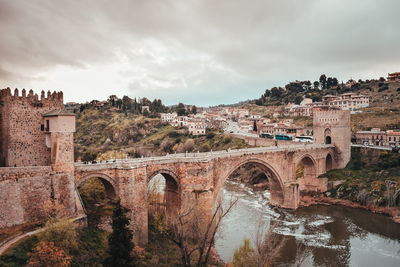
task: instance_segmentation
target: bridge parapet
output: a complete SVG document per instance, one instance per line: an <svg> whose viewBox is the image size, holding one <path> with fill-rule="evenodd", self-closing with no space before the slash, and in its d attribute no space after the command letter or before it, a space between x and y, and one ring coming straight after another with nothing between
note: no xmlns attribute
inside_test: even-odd
<svg viewBox="0 0 400 267"><path fill-rule="evenodd" d="M304 144L300 145L285 146L273 147L261 147L242 149L236 149L223 151L219 151L196 153L182 153L156 157L136 158L118 159L113 162L107 162L91 164L91 163L86 164L82 163L75 163L75 168L78 170L95 170L111 168L118 168L122 169L144 167L150 164L161 164L184 163L208 162L214 159L218 159L227 158L235 156L254 155L259 154L281 152L294 152L299 151L321 149L334 148L334 146L330 144Z"/></svg>

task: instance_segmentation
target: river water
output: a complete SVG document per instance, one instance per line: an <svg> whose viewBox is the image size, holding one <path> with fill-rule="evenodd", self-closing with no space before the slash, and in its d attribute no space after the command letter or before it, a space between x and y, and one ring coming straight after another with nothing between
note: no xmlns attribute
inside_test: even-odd
<svg viewBox="0 0 400 267"><path fill-rule="evenodd" d="M217 234L215 247L220 256L225 262L232 261L234 252L242 244L244 239L249 239L253 248L257 248L257 240L264 239L265 254L273 266L379 266L383 267L400 266L400 225L393 222L385 216L371 213L363 210L339 206L315 206L300 208L294 211L275 208L268 205L269 191L254 191L250 188L242 184L228 180L222 191L224 204L228 204L231 199L240 198L231 212L224 218L222 226Z"/></svg>

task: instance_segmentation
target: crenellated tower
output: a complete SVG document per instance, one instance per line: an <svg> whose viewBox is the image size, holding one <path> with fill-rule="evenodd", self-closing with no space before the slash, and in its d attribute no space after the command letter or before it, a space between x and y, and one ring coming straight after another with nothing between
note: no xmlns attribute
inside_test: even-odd
<svg viewBox="0 0 400 267"><path fill-rule="evenodd" d="M0 167L42 166L47 166L51 165L57 169L60 166L59 161L63 157L73 164L73 133L75 130L75 117L71 114L63 113L63 92L52 92L48 91L46 97L44 91L42 91L40 97L31 90L27 93L23 88L20 96L17 88L12 95L10 88L0 89ZM66 155L60 156L60 148L67 151Z"/></svg>

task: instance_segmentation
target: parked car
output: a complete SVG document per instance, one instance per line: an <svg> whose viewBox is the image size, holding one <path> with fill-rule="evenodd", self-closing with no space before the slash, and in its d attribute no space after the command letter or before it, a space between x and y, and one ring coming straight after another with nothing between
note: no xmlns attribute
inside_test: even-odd
<svg viewBox="0 0 400 267"><path fill-rule="evenodd" d="M275 137L271 134L267 133L261 133L260 132L259 137L264 138L272 139Z"/></svg>

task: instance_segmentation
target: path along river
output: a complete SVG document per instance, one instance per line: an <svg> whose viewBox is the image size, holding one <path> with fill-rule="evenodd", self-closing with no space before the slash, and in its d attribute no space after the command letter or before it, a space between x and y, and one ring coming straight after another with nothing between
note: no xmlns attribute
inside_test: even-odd
<svg viewBox="0 0 400 267"><path fill-rule="evenodd" d="M319 206L304 207L294 211L279 209L269 206L269 191L256 191L242 184L232 181L227 181L222 191L224 203L228 203L232 198L240 198L231 212L224 218L223 225L219 230L215 247L221 258L225 261L232 261L235 249L242 245L245 238L250 239L252 246L256 248L257 232L264 232L259 236L264 237L267 250L267 256L274 266L396 266L400 266L400 225L393 222L385 216L371 213L363 210L339 206Z"/></svg>

